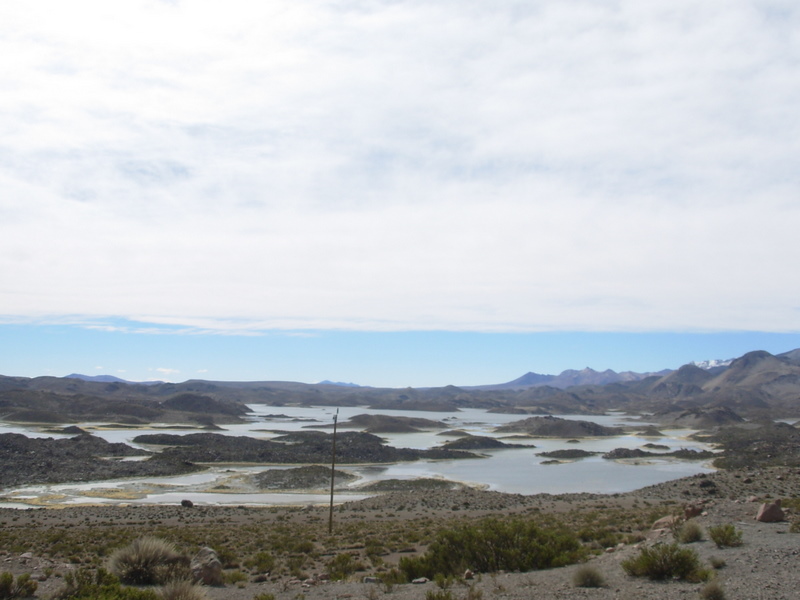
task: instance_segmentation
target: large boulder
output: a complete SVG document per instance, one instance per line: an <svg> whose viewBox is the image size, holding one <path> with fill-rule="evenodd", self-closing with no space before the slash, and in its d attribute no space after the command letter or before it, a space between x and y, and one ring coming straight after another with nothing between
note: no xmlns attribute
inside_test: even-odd
<svg viewBox="0 0 800 600"><path fill-rule="evenodd" d="M681 521L680 517L676 516L665 516L655 521L651 527L651 531L656 531L670 529L675 526Z"/></svg>
<svg viewBox="0 0 800 600"><path fill-rule="evenodd" d="M765 503L761 505L755 519L761 522L779 522L784 520L785 516L780 504L780 499L778 499L774 502L770 503Z"/></svg>
<svg viewBox="0 0 800 600"><path fill-rule="evenodd" d="M219 586L223 584L223 572L222 565L216 552L211 547L203 547L191 561L190 566L193 579L196 583L212 586Z"/></svg>

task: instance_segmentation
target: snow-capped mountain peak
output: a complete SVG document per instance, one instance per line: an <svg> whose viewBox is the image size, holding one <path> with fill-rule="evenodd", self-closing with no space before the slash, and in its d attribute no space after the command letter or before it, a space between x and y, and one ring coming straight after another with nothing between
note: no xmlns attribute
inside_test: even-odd
<svg viewBox="0 0 800 600"><path fill-rule="evenodd" d="M712 360L697 361L693 361L693 365L705 370L710 370L716 368L729 366L733 361L735 359L710 359Z"/></svg>

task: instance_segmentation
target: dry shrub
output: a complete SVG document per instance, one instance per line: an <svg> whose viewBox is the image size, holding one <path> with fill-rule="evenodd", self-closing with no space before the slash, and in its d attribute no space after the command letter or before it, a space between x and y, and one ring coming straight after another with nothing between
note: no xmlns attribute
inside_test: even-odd
<svg viewBox="0 0 800 600"><path fill-rule="evenodd" d="M677 531L676 539L681 543L687 544L697 542L703 540L703 533L701 527L695 522L690 520L683 523Z"/></svg>
<svg viewBox="0 0 800 600"><path fill-rule="evenodd" d="M704 600L725 600L725 594L724 590L717 580L712 580L705 585L700 591L700 597Z"/></svg>
<svg viewBox="0 0 800 600"><path fill-rule="evenodd" d="M129 545L114 552L109 560L109 570L118 577L121 582L134 585L154 585L163 584L173 580L189 579L189 558L185 555L178 552L173 544L161 539L153 537L144 537L134 541Z"/></svg>
<svg viewBox="0 0 800 600"><path fill-rule="evenodd" d="M588 565L582 565L573 573L573 582L576 587L591 588L596 588L604 586L604 579L597 569Z"/></svg>
<svg viewBox="0 0 800 600"><path fill-rule="evenodd" d="M164 585L161 595L164 600L208 600L206 593L201 587L188 580L174 580Z"/></svg>

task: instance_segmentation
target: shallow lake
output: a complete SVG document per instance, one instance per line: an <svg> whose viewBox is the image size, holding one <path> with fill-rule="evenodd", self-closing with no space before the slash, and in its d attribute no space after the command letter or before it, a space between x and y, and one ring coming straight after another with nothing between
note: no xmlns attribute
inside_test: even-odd
<svg viewBox="0 0 800 600"><path fill-rule="evenodd" d="M536 456L539 452L570 448L604 452L620 447L638 448L647 443L662 444L673 450L681 448L705 449L705 445L687 438L691 430L663 430L663 438L643 437L633 434L600 438L583 438L578 444L559 439L510 440L532 447L483 451L484 458L373 465L336 465L360 478L344 490L335 492L337 503L369 496L357 487L372 481L389 479L440 478L462 482L492 490L524 494L581 492L608 493L624 492L665 481L712 470L705 461L686 461L657 457L632 461L614 461L595 456L558 464L542 464L547 458ZM207 471L184 476L69 484L27 486L1 492L0 506L13 507L97 503L178 503L186 497L196 503L248 505L303 504L328 503L329 495L323 490L311 490L307 493L288 493L243 491L236 484L251 473L289 466L214 465ZM225 426L221 434L269 439L283 432L313 429L331 432L336 409L328 407L280 407L251 404L252 415L247 423ZM359 407L342 407L338 413L339 431L349 431L346 421L356 414L375 414L424 418L446 423L448 429L460 429L475 435L503 437L493 431L497 426L524 419L524 415L493 414L479 409L467 409L454 413L419 411L380 411ZM132 438L145 433L193 434L196 430L156 424L145 428L112 427L102 423L85 423L80 426L109 441L133 444ZM439 435L441 429L423 432L380 434L392 446L420 449L437 446L452 438ZM633 421L618 413L600 416L560 415L564 418L590 421L605 425L623 425L643 428L647 422ZM13 432L39 437L70 437L47 432L42 428L0 423L0 433Z"/></svg>

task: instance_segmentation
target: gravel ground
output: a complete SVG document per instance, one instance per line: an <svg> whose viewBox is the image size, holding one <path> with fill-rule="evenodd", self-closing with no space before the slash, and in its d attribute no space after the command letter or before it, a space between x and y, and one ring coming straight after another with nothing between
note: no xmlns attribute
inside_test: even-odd
<svg viewBox="0 0 800 600"><path fill-rule="evenodd" d="M767 469L755 471L721 472L682 479L628 493L607 496L584 494L526 496L474 490L393 493L337 507L336 521L384 518L390 512L397 518L452 516L456 504L462 516L478 517L490 514L511 514L535 507L554 512L592 510L600 506L626 507L638 502L660 502L668 499L681 504L705 500L704 513L694 519L704 530L711 525L732 523L744 533L742 547L719 549L707 539L690 545L706 563L711 556L724 560L727 566L715 571L728 599L767 600L793 600L800 597L800 534L789 533L789 522L763 524L754 520L761 499L800 497L800 472L793 469ZM596 556L589 561L606 579L603 588L576 588L571 580L578 566L527 573L477 574L469 584L455 584L451 590L454 600L522 599L541 598L566 599L675 599L698 598L702 584L673 581L657 582L626 576L619 562L637 553L641 545L672 541L670 532L651 532L645 541ZM390 589L381 584L361 582L365 573L360 573L356 581L307 583L285 579L277 582L249 583L205 589L209 599L251 600L260 594L273 594L276 600L374 600L385 597L389 600L424 600L428 592L438 590L434 583L397 585ZM186 519L224 519L235 522L254 518L254 509L219 507L183 510L179 507L84 507L55 510L0 511L0 519L19 527L52 523L88 523L112 519L121 525L140 521L152 513L163 519L186 523ZM42 573L46 568L67 569L72 567L52 563L48 558L10 554L0 547L0 571ZM59 579L52 578L41 582L37 597L48 598L61 584ZM292 518L301 519L327 511L323 507L294 512Z"/></svg>

